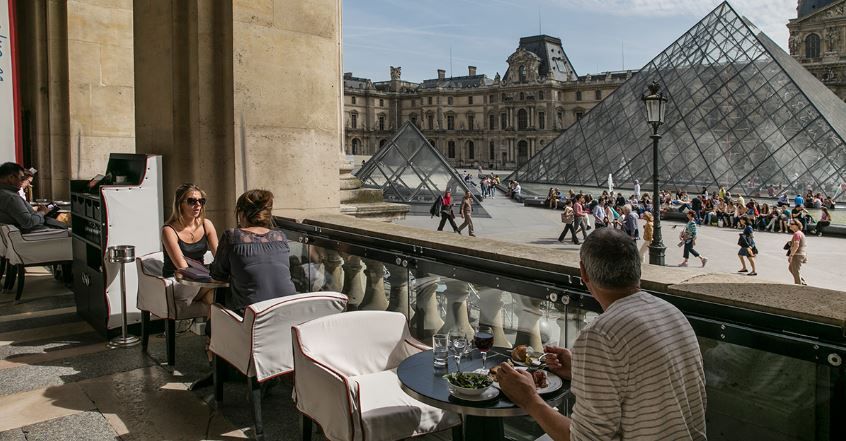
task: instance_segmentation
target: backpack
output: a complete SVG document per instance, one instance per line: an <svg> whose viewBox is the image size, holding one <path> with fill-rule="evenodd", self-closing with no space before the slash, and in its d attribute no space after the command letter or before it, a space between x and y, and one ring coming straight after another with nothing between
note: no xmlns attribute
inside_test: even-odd
<svg viewBox="0 0 846 441"><path fill-rule="evenodd" d="M440 214L442 203L443 205L443 197L439 195L431 207L429 212L432 217L437 216Z"/></svg>

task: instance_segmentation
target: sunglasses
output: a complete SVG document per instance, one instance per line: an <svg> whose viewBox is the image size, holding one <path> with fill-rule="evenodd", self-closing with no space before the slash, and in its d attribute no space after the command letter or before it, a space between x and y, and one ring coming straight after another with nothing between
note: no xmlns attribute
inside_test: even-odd
<svg viewBox="0 0 846 441"><path fill-rule="evenodd" d="M198 204L202 206L204 206L207 202L206 198L198 198L200 199L194 198L186 198L185 200L186 204L190 205L191 206Z"/></svg>

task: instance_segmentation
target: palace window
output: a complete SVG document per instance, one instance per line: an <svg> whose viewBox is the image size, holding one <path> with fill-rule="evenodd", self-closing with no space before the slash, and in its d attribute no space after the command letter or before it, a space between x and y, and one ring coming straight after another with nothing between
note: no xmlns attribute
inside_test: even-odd
<svg viewBox="0 0 846 441"><path fill-rule="evenodd" d="M416 126L417 126L417 116L416 114L412 114L410 118L412 124Z"/></svg>
<svg viewBox="0 0 846 441"><path fill-rule="evenodd" d="M491 103L491 104L496 102L496 99L495 94L491 94L490 96L489 94L489 103Z"/></svg>
<svg viewBox="0 0 846 441"><path fill-rule="evenodd" d="M489 117L489 130L494 130L496 127L496 118L494 114L490 114Z"/></svg>
<svg viewBox="0 0 846 441"><path fill-rule="evenodd" d="M541 91L538 91L538 98L539 100L543 100L544 98L544 93L541 89Z"/></svg>
<svg viewBox="0 0 846 441"><path fill-rule="evenodd" d="M524 109L520 109L517 114L518 124L518 130L523 130L527 129L528 125L528 114L526 110Z"/></svg>
<svg viewBox="0 0 846 441"><path fill-rule="evenodd" d="M602 94L601 90L596 90L595 93L595 99L597 100L601 100L602 98Z"/></svg>
<svg viewBox="0 0 846 441"><path fill-rule="evenodd" d="M455 142L453 141L449 141L448 144L448 157L451 158L455 158Z"/></svg>
<svg viewBox="0 0 846 441"><path fill-rule="evenodd" d="M538 115L538 127L541 131L545 129L545 112L539 112Z"/></svg>
<svg viewBox="0 0 846 441"><path fill-rule="evenodd" d="M453 105L453 96L452 98L451 96L447 98L447 104L449 105Z"/></svg>
<svg viewBox="0 0 846 441"><path fill-rule="evenodd" d="M581 91L576 91L576 101L581 101L582 99L582 95Z"/></svg>
<svg viewBox="0 0 846 441"><path fill-rule="evenodd" d="M352 141L352 155L356 155L360 154L359 149L360 151L360 143L359 139L355 138Z"/></svg>
<svg viewBox="0 0 846 441"><path fill-rule="evenodd" d="M508 127L508 117L506 113L502 113L501 116L501 122L500 129L503 130L507 129Z"/></svg>
<svg viewBox="0 0 846 441"><path fill-rule="evenodd" d="M351 104L356 104L356 98L357 97L353 96L351 98Z"/></svg>
<svg viewBox="0 0 846 441"><path fill-rule="evenodd" d="M447 129L450 130L454 130L454 122L455 117L452 115L448 115L447 118Z"/></svg>
<svg viewBox="0 0 846 441"><path fill-rule="evenodd" d="M434 130L434 119L433 115L429 114L431 115L427 115L427 119L428 127L429 130Z"/></svg>
<svg viewBox="0 0 846 441"><path fill-rule="evenodd" d="M577 112L575 113L576 119L577 121L581 120L584 114L583 112Z"/></svg>
<svg viewBox="0 0 846 441"><path fill-rule="evenodd" d="M501 99L502 101L506 101L506 94L504 93L501 94Z"/></svg>
<svg viewBox="0 0 846 441"><path fill-rule="evenodd" d="M527 81L526 74L526 70L525 65L520 65L519 68L519 82L523 83Z"/></svg>
<svg viewBox="0 0 846 441"><path fill-rule="evenodd" d="M468 101L468 105L472 105L473 103L473 99L474 97L473 96L469 96L467 97Z"/></svg>
<svg viewBox="0 0 846 441"><path fill-rule="evenodd" d="M520 92L519 94L519 98L521 101L525 99L525 95L524 92Z"/></svg>
<svg viewBox="0 0 846 441"><path fill-rule="evenodd" d="M378 126L380 131L384 131L385 129L385 117L384 115L380 115L378 119Z"/></svg>
<svg viewBox="0 0 846 441"><path fill-rule="evenodd" d="M350 126L352 129L356 129L357 127L357 113L352 113L350 116Z"/></svg>
<svg viewBox="0 0 846 441"><path fill-rule="evenodd" d="M383 99L379 99L379 106L382 107L384 106L384 101Z"/></svg>
<svg viewBox="0 0 846 441"><path fill-rule="evenodd" d="M428 98L428 105L432 105L433 104L433 100L431 96L429 97Z"/></svg>
<svg viewBox="0 0 846 441"><path fill-rule="evenodd" d="M468 140L467 145L467 153L468 159L475 159L475 147L473 142Z"/></svg>
<svg viewBox="0 0 846 441"><path fill-rule="evenodd" d="M467 114L468 129L470 130L474 130L475 128L475 119L474 115L470 114L468 116Z"/></svg>
<svg viewBox="0 0 846 441"><path fill-rule="evenodd" d="M495 146L494 141L490 141L489 146L489 159L491 160L495 160Z"/></svg>
<svg viewBox="0 0 846 441"><path fill-rule="evenodd" d="M806 37L805 42L805 58L820 58L820 37L816 34L811 34Z"/></svg>
<svg viewBox="0 0 846 441"><path fill-rule="evenodd" d="M563 99L563 93L562 91L558 91L557 94L557 99L558 101L562 101Z"/></svg>

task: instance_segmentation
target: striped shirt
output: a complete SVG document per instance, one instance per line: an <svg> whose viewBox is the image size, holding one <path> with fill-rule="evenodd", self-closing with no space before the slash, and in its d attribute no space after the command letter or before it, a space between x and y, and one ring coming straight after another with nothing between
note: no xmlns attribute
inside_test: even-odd
<svg viewBox="0 0 846 441"><path fill-rule="evenodd" d="M571 388L576 400L572 416L570 440L705 440L705 382L702 358L696 336L687 320L679 310L667 302L644 292L639 292L616 301L602 314L582 330L574 344Z"/></svg>

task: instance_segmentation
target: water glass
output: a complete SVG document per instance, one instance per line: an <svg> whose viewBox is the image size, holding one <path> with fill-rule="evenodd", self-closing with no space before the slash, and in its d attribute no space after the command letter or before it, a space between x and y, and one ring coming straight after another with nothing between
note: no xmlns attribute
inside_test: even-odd
<svg viewBox="0 0 846 441"><path fill-rule="evenodd" d="M460 333L451 333L449 337L449 346L454 358L455 358L458 372L461 372L460 366L461 360L468 343L466 336Z"/></svg>
<svg viewBox="0 0 846 441"><path fill-rule="evenodd" d="M435 368L444 368L447 364L449 345L449 337L445 334L433 334L433 363Z"/></svg>

